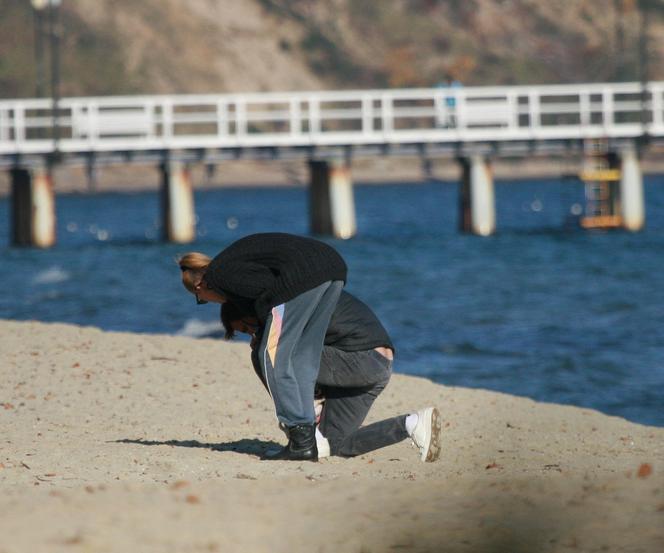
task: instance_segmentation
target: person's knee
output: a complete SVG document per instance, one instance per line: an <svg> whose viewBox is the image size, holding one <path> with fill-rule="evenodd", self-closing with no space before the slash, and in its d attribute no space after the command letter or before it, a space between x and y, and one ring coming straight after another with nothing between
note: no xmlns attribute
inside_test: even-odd
<svg viewBox="0 0 664 553"><path fill-rule="evenodd" d="M368 395L372 397L372 401L376 399L384 390L388 384L390 379L391 373L389 373L380 380L369 390Z"/></svg>
<svg viewBox="0 0 664 553"><path fill-rule="evenodd" d="M387 384L392 376L393 361L388 359L381 356L380 363L378 363L379 367L377 371L377 380L376 385L382 385L383 389Z"/></svg>

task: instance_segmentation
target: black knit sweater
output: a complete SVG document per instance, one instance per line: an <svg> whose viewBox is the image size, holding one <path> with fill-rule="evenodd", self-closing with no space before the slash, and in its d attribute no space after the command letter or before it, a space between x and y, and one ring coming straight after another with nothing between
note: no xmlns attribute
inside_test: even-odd
<svg viewBox="0 0 664 553"><path fill-rule="evenodd" d="M346 280L347 267L340 255L331 246L313 239L282 233L261 233L247 236L233 243L217 255L211 262L204 277L212 288L240 306L251 307L260 321L264 322L272 307L284 303L309 290L327 281Z"/></svg>

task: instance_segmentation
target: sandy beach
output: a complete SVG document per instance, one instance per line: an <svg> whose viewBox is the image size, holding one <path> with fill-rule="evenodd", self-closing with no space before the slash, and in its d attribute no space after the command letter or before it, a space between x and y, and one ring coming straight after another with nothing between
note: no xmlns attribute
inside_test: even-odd
<svg viewBox="0 0 664 553"><path fill-rule="evenodd" d="M647 427L585 409L544 403L488 391L442 386L420 378L396 375L369 415L368 422L433 404L440 409L443 420L443 450L439 462L424 465L408 441L353 459L332 458L313 463L259 461L260 452L282 441L270 400L250 367L248 345L218 340L106 332L71 325L0 321L0 553L69 551L102 552L170 551L315 552L453 552L664 551L664 428Z"/></svg>

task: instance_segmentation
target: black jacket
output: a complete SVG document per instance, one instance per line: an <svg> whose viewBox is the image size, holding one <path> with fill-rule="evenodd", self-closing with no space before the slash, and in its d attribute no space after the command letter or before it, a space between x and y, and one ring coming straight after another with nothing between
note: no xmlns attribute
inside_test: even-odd
<svg viewBox="0 0 664 553"><path fill-rule="evenodd" d="M370 350L379 347L387 347L393 350L395 349L387 332L377 317L370 308L356 297L342 290L335 310L332 315L324 341L324 345L349 352Z"/></svg>
<svg viewBox="0 0 664 553"><path fill-rule="evenodd" d="M261 323L265 321L272 307L286 302L305 292L314 288L327 281L346 281L347 267L340 255L330 246L317 240L284 233L261 233L247 236L233 243L217 255L211 262L204 277L212 289L227 296L229 300L246 310L251 307Z"/></svg>

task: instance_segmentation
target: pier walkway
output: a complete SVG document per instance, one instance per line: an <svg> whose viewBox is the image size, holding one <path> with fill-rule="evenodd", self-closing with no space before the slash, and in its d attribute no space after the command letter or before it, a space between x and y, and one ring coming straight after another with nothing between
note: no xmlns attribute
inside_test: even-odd
<svg viewBox="0 0 664 553"><path fill-rule="evenodd" d="M582 152L590 144L606 153L606 168L599 165L598 176L605 168L620 185L610 203L618 211L643 204L637 152L647 144L664 144L664 82L494 87L443 87L415 89L202 95L142 96L0 100L0 167L12 172L15 243L40 245L34 235L35 197L46 197L49 193L30 191L31 187L53 189L49 168L53 163L89 166L151 161L163 165L166 238L181 241L193 239L193 206L186 166L196 162L212 164L239 158L270 159L303 158L311 164L311 190L320 215L312 216L312 231L347 237L355 233L350 172L352 157L395 155L441 156L459 159L463 171L461 229L484 235L492 233L495 225L490 158L500 156L563 155ZM637 219L643 215L619 213L618 220ZM643 222L625 225L636 231Z"/></svg>

